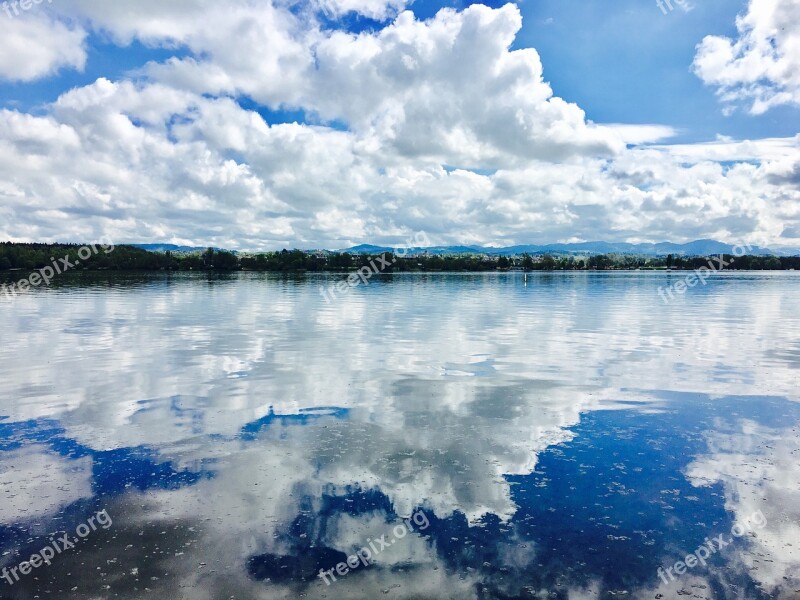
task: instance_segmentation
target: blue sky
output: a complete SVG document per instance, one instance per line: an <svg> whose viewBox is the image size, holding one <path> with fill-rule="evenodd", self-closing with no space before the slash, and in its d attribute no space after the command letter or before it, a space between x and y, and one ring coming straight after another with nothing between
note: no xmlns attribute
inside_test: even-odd
<svg viewBox="0 0 800 600"><path fill-rule="evenodd" d="M378 0L313 0L297 4L273 0L191 0L186 4L64 0L0 19L6 45L0 52L0 141L5 142L0 237L16 240L82 238L105 235L145 242L180 242L250 248L337 246L353 243L391 243L427 226L435 243L523 243L606 239L610 241L686 241L697 236L735 241L748 236L761 245L800 245L798 200L799 58L792 51L799 37L797 0L673 2L666 15L653 0L526 0L517 4Z"/></svg>

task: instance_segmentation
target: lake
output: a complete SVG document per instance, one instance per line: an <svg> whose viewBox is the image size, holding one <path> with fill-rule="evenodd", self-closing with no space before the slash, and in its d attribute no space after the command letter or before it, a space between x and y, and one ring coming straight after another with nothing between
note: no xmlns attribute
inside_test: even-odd
<svg viewBox="0 0 800 600"><path fill-rule="evenodd" d="M415 274L385 276L326 300L321 292L344 275L74 275L12 300L0 297L0 594L5 598L367 599L799 598L800 590L800 272L719 273L667 301L659 290L685 279L686 273L642 272Z"/></svg>

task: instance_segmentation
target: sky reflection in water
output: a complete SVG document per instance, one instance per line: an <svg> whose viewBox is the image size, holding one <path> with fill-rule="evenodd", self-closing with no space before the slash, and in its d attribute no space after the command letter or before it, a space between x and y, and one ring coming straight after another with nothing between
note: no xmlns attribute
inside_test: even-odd
<svg viewBox="0 0 800 600"><path fill-rule="evenodd" d="M0 306L0 491L0 546L3 566L17 566L61 531L69 531L105 507L114 522L11 586L0 578L0 595L11 598L173 597L178 598L554 598L663 597L738 598L795 597L800 587L800 395L800 278L793 273L723 274L666 306L656 292L670 275L642 273L522 275L398 275L360 287L338 302L326 304L317 290L337 277L287 278L257 275L78 278ZM656 573L760 509L768 523L666 586ZM384 549L369 567L360 566L328 587L317 577L419 510L429 524Z"/></svg>

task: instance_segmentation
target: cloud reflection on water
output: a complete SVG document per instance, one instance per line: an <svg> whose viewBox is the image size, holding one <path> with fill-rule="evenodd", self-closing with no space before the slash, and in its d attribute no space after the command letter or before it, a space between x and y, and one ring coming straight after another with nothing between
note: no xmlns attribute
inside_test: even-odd
<svg viewBox="0 0 800 600"><path fill-rule="evenodd" d="M280 578L299 556L314 556L320 547L344 553L355 538L383 533L390 524L420 508L432 517L431 534L410 537L374 566L334 584L337 597L376 597L387 588L395 597L527 597L549 588L568 597L593 597L618 585L642 595L658 588L655 570L673 549L712 525L688 519L692 506L721 523L726 514L800 506L795 492L800 473L792 466L788 432L763 423L767 403L756 396L740 408L753 422L731 437L722 398L745 395L796 398L797 365L788 349L800 330L795 306L800 278L778 279L768 275L722 277L692 298L663 308L655 291L664 275L556 275L536 276L527 288L516 276L393 277L329 306L319 301L315 282L246 276L216 280L183 276L138 287L74 288L22 298L0 314L6 337L0 350L2 414L11 431L32 420L58 422L59 440L35 444L36 434L24 429L18 447L0 455L15 471L4 487L24 490L36 515L48 516L45 506L69 507L92 495L115 502L125 519L114 518L121 539L139 529L149 536L176 527L194 543L167 556L140 558L151 566L163 563L171 575L147 584L153 589L189 597L292 597L300 590L312 599L327 593L319 579ZM797 556L785 543L796 531L787 526L758 540L774 562L751 575L769 591L797 573ZM60 495L19 487L28 461L78 475L67 488L51 480ZM740 464L751 470L766 459L770 478L785 473L785 486L741 482ZM664 461L665 473L644 474L636 456L658 450L650 461ZM616 557L616 566L590 558L592 552L630 552L639 559ZM7 519L24 528L32 525L20 506L10 505ZM753 561L738 556L729 562L736 582ZM624 444L600 455L609 426ZM751 440L760 435L781 452L768 455ZM758 504L748 487L763 491L776 505ZM659 530L682 523L684 542ZM584 478L594 467L599 484L587 485ZM786 424L800 422L791 402ZM720 580L698 576L710 590ZM688 393L677 397L647 389ZM648 496L654 508L634 502ZM684 432L658 428L666 423ZM109 541L114 556L122 550Z"/></svg>

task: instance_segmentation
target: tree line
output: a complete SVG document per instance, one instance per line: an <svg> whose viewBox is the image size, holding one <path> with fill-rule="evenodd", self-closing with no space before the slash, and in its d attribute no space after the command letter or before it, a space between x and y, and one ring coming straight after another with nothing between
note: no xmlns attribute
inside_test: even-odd
<svg viewBox="0 0 800 600"><path fill-rule="evenodd" d="M344 253L325 253L296 250L285 250L252 254L240 254L211 248L196 252L153 252L129 245L121 245L106 253L101 252L75 266L76 270L157 271L233 271L298 272L351 271L370 266L377 257L373 255ZM386 252L382 257L391 264L380 272L445 271L478 272L517 269L532 271L662 269L693 270L707 265L712 257L690 257L678 256L654 257L614 254L583 257L567 256L531 255L490 257L485 255L427 255L401 256ZM73 244L28 244L7 242L0 244L0 271L19 270L31 271L45 267L56 259L67 256L74 262L82 245ZM736 257L724 255L727 270L800 270L800 257L753 256L749 255Z"/></svg>

